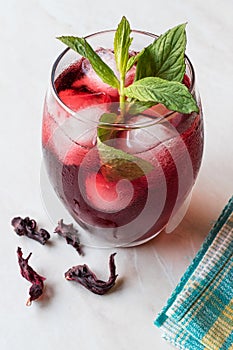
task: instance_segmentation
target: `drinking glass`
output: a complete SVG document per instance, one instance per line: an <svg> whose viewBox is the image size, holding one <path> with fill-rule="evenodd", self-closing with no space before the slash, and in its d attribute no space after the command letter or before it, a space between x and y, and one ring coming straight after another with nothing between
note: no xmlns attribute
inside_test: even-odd
<svg viewBox="0 0 233 350"><path fill-rule="evenodd" d="M102 83L90 67L89 62L67 47L53 64L49 87L45 98L42 129L43 159L47 178L56 195L57 200L61 203L65 213L69 213L80 232L83 244L99 247L109 247L134 246L150 240L163 230L170 231L176 227L183 217L200 167L203 150L203 125L201 104L195 81L195 73L190 60L186 57L186 71L184 82L196 100L199 107L199 113L183 114L167 110L163 105L159 104L138 114L133 114L122 123L100 122L102 114L120 110L116 91ZM114 63L112 59L113 51L114 30L95 33L86 38L93 48L105 56L114 70ZM132 52L138 52L158 38L154 34L133 30ZM110 129L113 136L104 142L104 156L97 141L99 130L109 133ZM56 205L49 205L49 214L53 216L57 213L51 214ZM132 81L135 66L127 78Z"/></svg>

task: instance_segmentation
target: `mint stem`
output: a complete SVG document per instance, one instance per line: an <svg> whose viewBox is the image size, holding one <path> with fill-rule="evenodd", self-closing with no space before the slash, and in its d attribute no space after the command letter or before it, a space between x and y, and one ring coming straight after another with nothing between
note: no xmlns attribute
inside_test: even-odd
<svg viewBox="0 0 233 350"><path fill-rule="evenodd" d="M125 89L125 73L121 73L123 74L120 74L120 84L119 88L120 102L120 114L121 118L119 122L122 123L124 123L125 111L125 105L126 97L124 89Z"/></svg>

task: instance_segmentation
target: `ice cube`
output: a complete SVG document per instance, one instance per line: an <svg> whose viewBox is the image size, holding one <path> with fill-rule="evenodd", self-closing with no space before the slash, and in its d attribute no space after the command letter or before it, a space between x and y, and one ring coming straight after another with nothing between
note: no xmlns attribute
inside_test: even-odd
<svg viewBox="0 0 233 350"><path fill-rule="evenodd" d="M177 137L178 133L176 129L168 122L158 123L154 123L150 121L150 119L141 115L130 118L130 122L134 126L141 126L145 125L145 127L137 127L127 130L123 131L118 137L117 142L117 147L129 153L134 154L140 153L154 148L162 143L165 143L174 138Z"/></svg>
<svg viewBox="0 0 233 350"><path fill-rule="evenodd" d="M76 111L92 106L105 103L111 102L111 100L109 96L104 93L101 92L97 93L93 93L87 92L77 93L75 89L68 89L61 91L59 94L60 99L70 108L74 111Z"/></svg>
<svg viewBox="0 0 233 350"><path fill-rule="evenodd" d="M101 173L95 174L93 173L86 177L85 186L85 193L83 193L84 197L89 204L94 208L101 211L110 213L115 213L120 211L127 207L130 203L133 197L134 193L134 189L132 183L126 179L123 179L118 182L108 182Z"/></svg>
<svg viewBox="0 0 233 350"><path fill-rule="evenodd" d="M119 98L118 97L118 91L102 81L102 80L96 73L87 59L83 59L82 62L82 70L84 74L81 79L77 80L72 84L72 88L77 89L84 88L88 91L93 92L103 92L115 99ZM116 66L114 58L114 55L111 50L106 50L101 48L97 52L104 62L110 66L113 70L116 75L118 75L117 73Z"/></svg>

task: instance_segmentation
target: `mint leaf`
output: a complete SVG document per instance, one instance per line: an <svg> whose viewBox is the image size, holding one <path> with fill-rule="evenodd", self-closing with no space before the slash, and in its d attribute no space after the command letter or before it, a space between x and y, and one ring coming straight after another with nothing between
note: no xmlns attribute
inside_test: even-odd
<svg viewBox="0 0 233 350"><path fill-rule="evenodd" d="M128 97L136 99L143 102L153 101L154 102L161 103L170 110L179 112L187 114L193 112L193 111L198 112L199 110L195 100L185 85L181 83L172 81L167 81L160 78L154 77L148 77L142 79L135 82L131 85L125 88L125 93Z"/></svg>
<svg viewBox="0 0 233 350"><path fill-rule="evenodd" d="M120 103L121 117L122 121L124 119L125 107L125 96L124 94L125 80L127 64L129 57L129 48L132 41L130 37L131 29L130 30L130 25L126 18L123 16L121 21L119 24L115 34L114 41L114 52L117 68L120 74L119 97Z"/></svg>
<svg viewBox="0 0 233 350"><path fill-rule="evenodd" d="M131 181L141 177L145 175L154 169L152 164L140 158L133 155L127 153L121 150L107 145L103 143L98 140L98 148L102 164L102 169L104 174L109 181L117 181L121 179L127 179Z"/></svg>
<svg viewBox="0 0 233 350"><path fill-rule="evenodd" d="M121 21L119 24L115 34L114 41L114 52L117 68L119 72L120 72L122 76L125 76L127 63L129 58L129 48L131 44L132 40L132 38L130 38L131 28L130 30L130 25L128 21L125 16L123 16Z"/></svg>
<svg viewBox="0 0 233 350"><path fill-rule="evenodd" d="M144 53L145 49L143 49L143 50L139 52L139 53L135 55L130 57L127 63L126 72L128 72L133 66L133 65L137 63L139 59Z"/></svg>
<svg viewBox="0 0 233 350"><path fill-rule="evenodd" d="M78 53L82 56L87 58L90 62L97 75L101 78L103 82L113 87L118 89L119 87L119 81L112 70L100 57L92 48L84 38L75 37L71 36L61 36L63 37L58 37L59 40Z"/></svg>
<svg viewBox="0 0 233 350"><path fill-rule="evenodd" d="M185 28L186 24L181 24L169 30L158 38L152 44L145 48L143 55L138 60L135 80L139 80L145 77L154 76L171 81L175 81L182 82L184 76L185 70L185 59L186 37Z"/></svg>
<svg viewBox="0 0 233 350"><path fill-rule="evenodd" d="M148 109L157 104L157 102L149 101L144 102L136 100L133 101L129 103L128 114L131 115L135 115L139 114Z"/></svg>
<svg viewBox="0 0 233 350"><path fill-rule="evenodd" d="M99 139L102 142L113 138L116 137L117 128L116 128L110 125L113 124L115 124L117 121L117 114L113 113L105 113L101 116L100 120L100 124L99 122L97 134ZM107 123L106 124L106 125L103 124Z"/></svg>
<svg viewBox="0 0 233 350"><path fill-rule="evenodd" d="M117 137L117 133L122 131L115 127L111 127L110 125L108 129L104 124L101 128L101 123L117 123L118 116L113 113L104 113L101 117L97 132L97 145L102 165L101 170L106 178L110 181L117 181L121 179L127 179L131 181L145 175L155 168L152 164L140 158L118 149L107 144L105 142L109 140Z"/></svg>
<svg viewBox="0 0 233 350"><path fill-rule="evenodd" d="M71 36L62 36L56 38L65 44L70 48L72 49L81 55L81 56L86 57L85 44L85 40L86 39L77 37Z"/></svg>

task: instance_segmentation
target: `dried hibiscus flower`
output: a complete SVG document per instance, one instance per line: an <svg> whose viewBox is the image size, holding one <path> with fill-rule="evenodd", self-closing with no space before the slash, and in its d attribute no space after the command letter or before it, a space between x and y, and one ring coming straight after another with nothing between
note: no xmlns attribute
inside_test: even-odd
<svg viewBox="0 0 233 350"><path fill-rule="evenodd" d="M18 262L20 267L21 275L30 282L32 283L32 285L29 290L29 294L30 296L26 303L27 307L31 305L32 301L37 299L42 295L44 287L44 281L46 278L41 276L36 272L32 269L32 268L28 263L29 260L32 254L31 252L26 259L23 258L23 254L21 249L22 248L18 247L17 252L18 258Z"/></svg>
<svg viewBox="0 0 233 350"><path fill-rule="evenodd" d="M114 257L116 253L110 255L109 261L110 275L109 279L106 282L98 279L96 276L90 269L86 264L82 265L78 265L71 268L65 273L65 277L68 281L69 280L75 281L81 284L85 287L92 292L96 294L102 295L108 292L115 284L116 279L118 275L116 275L116 268L115 264Z"/></svg>
<svg viewBox="0 0 233 350"><path fill-rule="evenodd" d="M23 236L24 235L28 237L37 241L43 245L47 242L50 237L50 234L44 229L37 229L37 225L36 221L27 217L23 219L20 217L16 217L12 219L11 223L14 228L14 230L19 236Z"/></svg>
<svg viewBox="0 0 233 350"><path fill-rule="evenodd" d="M66 239L67 244L69 244L73 246L79 254L80 255L84 255L81 246L80 241L78 236L78 232L73 226L73 224L64 224L62 218L60 221L59 219L58 225L55 229L54 232L58 234L62 237Z"/></svg>

